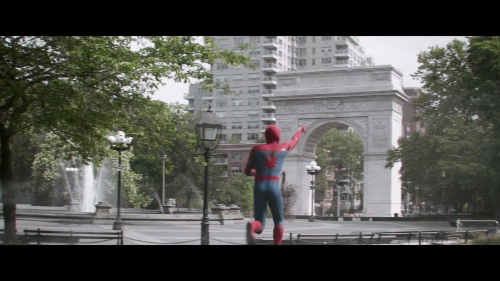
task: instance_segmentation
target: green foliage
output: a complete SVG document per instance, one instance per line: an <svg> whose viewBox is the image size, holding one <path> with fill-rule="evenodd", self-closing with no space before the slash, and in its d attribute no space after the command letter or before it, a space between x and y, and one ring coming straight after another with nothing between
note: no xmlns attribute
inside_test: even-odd
<svg viewBox="0 0 500 281"><path fill-rule="evenodd" d="M227 205L231 204L235 204L239 206L241 212L248 212L253 210L253 195L254 177L249 177L242 174L236 174L227 179L223 184L220 184L220 202Z"/></svg>
<svg viewBox="0 0 500 281"><path fill-rule="evenodd" d="M473 245L500 245L500 235L487 235L480 233L481 234L477 234L473 239L470 244Z"/></svg>
<svg viewBox="0 0 500 281"><path fill-rule="evenodd" d="M13 161L11 144L15 136L23 132L29 132L35 135L49 133L57 136L60 141L54 143L54 159L62 157L67 160L77 158L87 163L91 161L97 166L109 154L109 147L105 137L111 132L121 130L133 134L129 114L136 107L140 107L165 79L186 83L201 80L206 88L223 88L229 91L229 86L214 83L212 75L207 66L217 62L254 67L248 56L217 48L212 37L201 38L188 36L0 36L0 114L0 177L4 207L5 228L8 237L14 237L15 225L15 185L13 181ZM251 47L244 45L240 48Z"/></svg>
<svg viewBox="0 0 500 281"><path fill-rule="evenodd" d="M499 215L500 190L499 185L500 143L498 139L500 128L498 112L500 87L498 73L500 58L500 46L498 37L470 37L468 43L456 40L443 47L432 47L418 55L419 67L413 77L424 83L418 97L412 101L417 113L416 119L425 129L425 133L414 133L408 138L399 139L399 147L388 151L389 155L386 167L390 168L397 162L401 161L403 165L400 171L402 181L411 181L410 190L414 193L414 187L419 187L429 201L438 204L449 204L458 211L478 211L482 210Z"/></svg>
<svg viewBox="0 0 500 281"><path fill-rule="evenodd" d="M316 152L316 161L318 165L322 167L322 171L323 173L329 170L335 171L335 178L337 181L348 176L348 174L352 175L352 180L362 180L362 176L364 160L363 154L364 150L362 141L357 133L349 131L344 133L343 131L334 129L325 133L318 144ZM332 188L332 186L327 186L326 178L317 176L315 196L316 200L322 200L325 196L326 189ZM344 169L342 170L337 170L338 165L343 165Z"/></svg>

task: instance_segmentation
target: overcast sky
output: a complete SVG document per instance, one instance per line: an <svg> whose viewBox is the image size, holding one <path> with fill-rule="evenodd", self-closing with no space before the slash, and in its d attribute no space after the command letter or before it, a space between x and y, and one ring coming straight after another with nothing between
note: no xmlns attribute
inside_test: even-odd
<svg viewBox="0 0 500 281"><path fill-rule="evenodd" d="M443 47L454 39L466 41L466 36L359 36L360 43L365 49L365 53L373 57L376 65L391 65L397 69L401 70L403 74L403 87L419 87L420 83L412 78L410 75L417 71L418 65L417 58L418 52L427 51L430 46L438 46ZM183 94L188 92L188 84L178 83L171 81L167 81L167 85L159 89L152 98L169 103L173 103L178 102L182 104L188 104L187 100L183 99Z"/></svg>

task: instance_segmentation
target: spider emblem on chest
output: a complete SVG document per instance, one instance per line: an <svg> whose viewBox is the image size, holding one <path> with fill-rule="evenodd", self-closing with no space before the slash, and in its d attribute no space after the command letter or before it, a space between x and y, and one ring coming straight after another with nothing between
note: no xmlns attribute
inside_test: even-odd
<svg viewBox="0 0 500 281"><path fill-rule="evenodd" d="M275 154L275 152L269 152L267 156L266 154L266 169L274 169L276 166L278 161L278 157Z"/></svg>

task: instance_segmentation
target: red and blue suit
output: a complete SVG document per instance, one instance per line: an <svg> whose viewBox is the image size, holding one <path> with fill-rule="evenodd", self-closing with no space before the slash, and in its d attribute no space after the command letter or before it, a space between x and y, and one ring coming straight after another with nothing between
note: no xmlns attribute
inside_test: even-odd
<svg viewBox="0 0 500 281"><path fill-rule="evenodd" d="M298 144L302 133L305 133L305 126L303 126L293 135L292 140L280 144L281 133L277 126L271 125L265 131L266 144L258 145L254 146L251 150L249 158L244 172L248 176L255 176L254 187L254 206L255 220L247 223L247 244L255 244L255 234L260 234L265 227L266 219L266 208L268 203L274 223L273 238L275 245L281 245L284 231L283 224L284 219L283 208L280 186L280 175L285 158L289 151L293 149Z"/></svg>

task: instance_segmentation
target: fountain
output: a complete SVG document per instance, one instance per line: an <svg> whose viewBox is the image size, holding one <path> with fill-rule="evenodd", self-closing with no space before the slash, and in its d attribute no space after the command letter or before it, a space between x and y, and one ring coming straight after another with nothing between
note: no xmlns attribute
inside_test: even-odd
<svg viewBox="0 0 500 281"><path fill-rule="evenodd" d="M106 180L113 178L109 171L110 169L108 164L110 160L105 159L102 166L98 169L94 170L94 165L91 163L87 165L84 164L80 165L73 159L73 166L78 166L81 168L65 167L66 166L62 161L60 162L63 167L65 181L71 198L70 210L76 212L90 212L92 213L96 211L96 204L106 198L106 186L110 184Z"/></svg>
<svg viewBox="0 0 500 281"><path fill-rule="evenodd" d="M95 187L94 182L94 176L93 165L92 164L88 165L83 165L83 185L81 205L81 212L95 212L95 204L97 204Z"/></svg>

